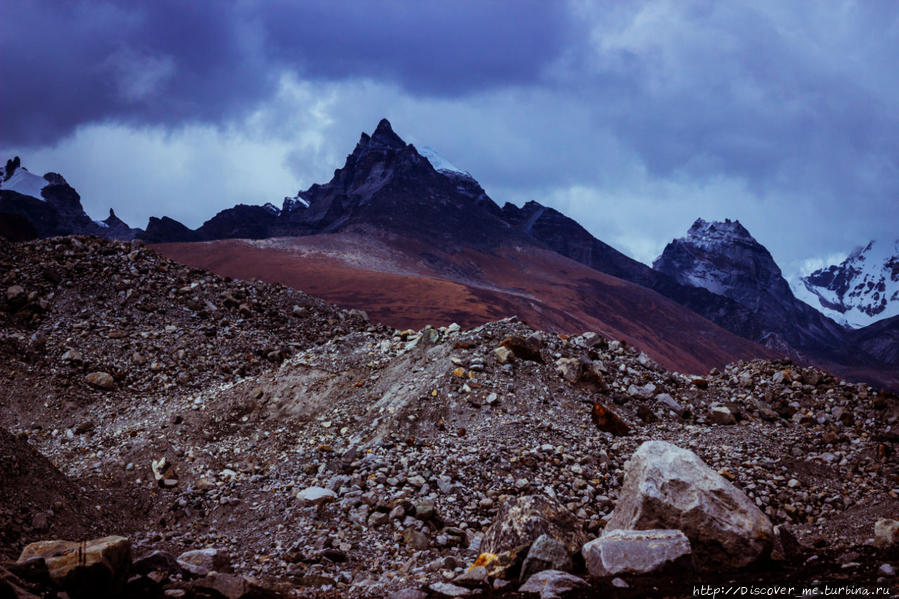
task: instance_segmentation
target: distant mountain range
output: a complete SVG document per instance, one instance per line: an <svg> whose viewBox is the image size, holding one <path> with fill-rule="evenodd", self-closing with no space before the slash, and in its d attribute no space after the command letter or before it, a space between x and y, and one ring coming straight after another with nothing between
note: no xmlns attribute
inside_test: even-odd
<svg viewBox="0 0 899 599"><path fill-rule="evenodd" d="M145 230L131 228L111 214L105 221L93 221L84 213L77 193L58 175L35 176L11 160L0 175L0 231L12 239L77 233L119 238L140 237L174 258L233 276L256 276L292 284L328 299L369 310L372 316L398 326L440 317L469 324L515 313L537 326L568 333L592 328L634 342L671 368L698 370L739 358L785 355L888 386L898 387L899 341L896 252L872 245L838 267L812 274L804 282L809 293L797 299L771 255L738 221L696 221L684 237L670 242L651 269L598 240L571 218L536 202L498 207L473 177L428 149L419 150L403 141L383 119L371 136L364 134L332 180L283 199L282 205L239 205L222 211L194 230L168 217L151 218ZM844 324L866 324L854 316L862 313L879 322L854 331Z"/></svg>

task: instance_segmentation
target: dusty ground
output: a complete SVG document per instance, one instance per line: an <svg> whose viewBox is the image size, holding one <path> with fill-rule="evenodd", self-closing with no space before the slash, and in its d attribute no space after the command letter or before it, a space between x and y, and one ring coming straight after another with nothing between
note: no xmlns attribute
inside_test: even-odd
<svg viewBox="0 0 899 599"><path fill-rule="evenodd" d="M228 280L171 262L141 248L83 238L0 245L0 291L21 287L0 297L2 424L11 434L0 437L3 467L2 553L13 558L26 542L56 536L127 534L137 554L159 548L177 552L212 545L231 552L234 571L283 585L284 592L295 596L376 597L455 578L477 557L481 537L503 503L525 493L552 496L574 513L587 535L598 535L615 503L626 460L643 440L664 439L691 450L748 494L775 524L787 524L804 547L786 563L764 563L753 571L713 576L627 577L627 590L599 580L587 596L692 596L694 582L886 584L880 565L899 561L870 545L875 519L899 516L899 403L895 396L787 362L760 361L734 364L702 378L668 371L633 347L589 333L570 337L536 331L512 318L463 331L456 327L401 332L368 322L360 312L337 309L284 286ZM594 401L613 409L629 424L630 434L616 437L595 427L589 415ZM493 351L510 335L529 340L539 353L501 365ZM334 502L306 508L295 495L309 486L329 487L336 495ZM601 376L563 377L558 359L578 358ZM164 456L174 467L173 486L160 487L149 465ZM736 418L733 424L712 424L710 407L725 404ZM105 388L88 382L85 375L102 370L111 376ZM479 593L511 596L515 584ZM664 405L662 393L682 407L679 415ZM421 517L422 502L433 505L433 515Z"/></svg>

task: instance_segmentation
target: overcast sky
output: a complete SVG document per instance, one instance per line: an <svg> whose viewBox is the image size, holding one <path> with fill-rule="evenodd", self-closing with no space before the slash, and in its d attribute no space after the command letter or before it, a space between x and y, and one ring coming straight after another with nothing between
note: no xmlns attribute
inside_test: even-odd
<svg viewBox="0 0 899 599"><path fill-rule="evenodd" d="M887 1L652 1L644 2L334 1L173 0L68 2L49 0L5 2L0 32L0 157L18 155L32 172L60 171L80 193L87 213L103 219L111 206L131 226L145 226L149 216L169 215L194 228L220 210L238 203L272 203L331 177L364 131L371 132L383 116L407 142L433 147L449 161L473 174L495 201L521 204L534 198L577 219L596 236L643 262L651 262L669 240L683 234L695 218L740 220L772 253L788 276L816 262L837 258L870 238L896 239L899 221L899 3Z"/></svg>

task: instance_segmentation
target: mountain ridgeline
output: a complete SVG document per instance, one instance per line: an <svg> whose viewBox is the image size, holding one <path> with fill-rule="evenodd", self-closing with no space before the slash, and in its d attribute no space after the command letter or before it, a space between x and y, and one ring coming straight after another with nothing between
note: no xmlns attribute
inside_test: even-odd
<svg viewBox="0 0 899 599"><path fill-rule="evenodd" d="M428 149L423 156L413 145L404 143L385 118L370 136L365 133L329 182L312 186L282 201L282 205L238 205L220 212L194 230L169 217L151 218L145 230L131 229L111 212L106 221L92 221L82 210L77 192L52 172L42 179L9 162L0 180L0 232L22 232L20 238L86 233L109 238L141 238L150 243L161 243L296 237L349 232L394 235L416 240L416 259L427 259L431 248L449 254L475 250L482 255L498 254L507 247L530 247L555 253L590 268L651 290L739 336L800 361L861 368L855 376L891 386L875 373L892 371L899 362L899 318L888 318L863 329L851 330L796 297L770 254L739 222L695 222L685 237L672 241L650 269L596 238L571 218L538 203L497 205L470 174L442 166L441 159ZM16 172L29 174L29 181L13 180ZM479 264L470 264L468 270L480 270ZM27 195L36 188L41 198Z"/></svg>

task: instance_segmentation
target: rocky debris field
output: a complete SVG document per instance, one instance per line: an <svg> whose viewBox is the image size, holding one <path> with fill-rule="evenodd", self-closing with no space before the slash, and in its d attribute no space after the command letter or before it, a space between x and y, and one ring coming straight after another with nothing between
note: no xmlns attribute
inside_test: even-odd
<svg viewBox="0 0 899 599"><path fill-rule="evenodd" d="M535 331L513 318L466 330L454 325L397 332L283 286L228 280L171 262L138 245L79 237L0 245L0 340L3 423L0 551L6 558L0 582L26 595L63 587L73 598L99 588L145 597L308 597L597 596L692 596L694 584L852 584L895 588L899 507L899 401L896 396L785 361L736 363L700 376L665 371L637 349L590 332L571 336ZM87 543L27 545L54 539Z"/></svg>

